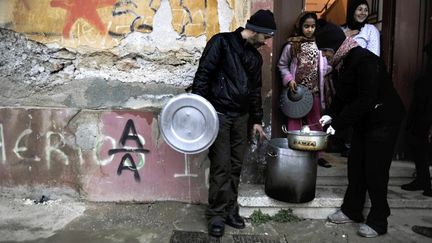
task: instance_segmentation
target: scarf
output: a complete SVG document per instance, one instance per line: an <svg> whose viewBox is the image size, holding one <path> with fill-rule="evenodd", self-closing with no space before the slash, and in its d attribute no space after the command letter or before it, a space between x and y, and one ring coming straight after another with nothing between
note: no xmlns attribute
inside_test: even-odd
<svg viewBox="0 0 432 243"><path fill-rule="evenodd" d="M353 38L349 37L345 39L345 40L342 44L338 49L335 54L333 58L333 63L332 65L339 71L343 63L343 60L346 56L350 50L360 45L358 45L358 44Z"/></svg>
<svg viewBox="0 0 432 243"><path fill-rule="evenodd" d="M313 42L316 40L313 38L308 38L304 36L295 36L287 39L287 42L292 45L291 51L292 56L297 56L301 51L301 44L307 42Z"/></svg>

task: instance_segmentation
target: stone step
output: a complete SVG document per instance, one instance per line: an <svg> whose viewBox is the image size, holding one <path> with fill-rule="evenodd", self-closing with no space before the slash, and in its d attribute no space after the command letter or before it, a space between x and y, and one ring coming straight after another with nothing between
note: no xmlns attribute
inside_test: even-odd
<svg viewBox="0 0 432 243"><path fill-rule="evenodd" d="M332 166L331 168L325 168L318 166L318 176L346 176L347 159L338 155L340 154L328 153L322 153L322 157L329 161ZM415 171L415 167L413 162L411 161L393 160L391 165L390 172L390 177L411 178ZM430 167L430 171L432 172L432 167Z"/></svg>
<svg viewBox="0 0 432 243"><path fill-rule="evenodd" d="M318 166L317 171L317 185L326 186L338 186L347 185L348 181L346 175L347 173L346 158L344 162L339 158L327 158L333 166L329 168L326 168ZM393 161L390 171L389 186L399 186L411 182L413 179L413 174L415 170L413 162L407 161ZM431 173L432 175L432 168Z"/></svg>
<svg viewBox="0 0 432 243"><path fill-rule="evenodd" d="M326 177L321 176L317 177L317 185L320 186L346 186L348 185L348 181L346 176L334 177ZM390 177L389 180L389 186L400 186L404 184L410 183L413 179L412 177Z"/></svg>
<svg viewBox="0 0 432 243"><path fill-rule="evenodd" d="M249 217L256 210L260 210L271 215L277 213L279 210L291 208L295 214L303 218L320 219L324 219L331 213L341 206L348 181L346 176L347 172L347 158L342 157L337 153L321 153L320 156L331 162L332 168L317 167L317 186L314 200L306 203L288 203L276 200L269 197L264 193L264 184L254 184L242 183L240 184L238 201L240 206L240 212L242 216ZM415 171L415 167L413 161L406 161L394 160L391 165L389 183L388 201L392 210L414 210L417 212L432 210L432 198L423 196L420 191L414 192L408 192L400 189L400 185L411 182ZM368 200L365 206L365 211L369 210L370 206L370 202Z"/></svg>
<svg viewBox="0 0 432 243"><path fill-rule="evenodd" d="M249 217L256 210L260 210L271 215L282 209L286 209L291 208L295 214L303 218L320 219L325 219L327 215L335 211L342 204L343 198L345 192L346 186L317 186L314 200L306 203L287 203L273 199L267 196L264 191L264 185L258 184L240 184L238 201L240 206L240 212L242 216ZM408 192L401 190L399 186L389 186L388 195L389 206L393 209L432 210L432 198L423 196L420 191L414 192ZM365 210L370 209L370 203L368 199L365 205Z"/></svg>

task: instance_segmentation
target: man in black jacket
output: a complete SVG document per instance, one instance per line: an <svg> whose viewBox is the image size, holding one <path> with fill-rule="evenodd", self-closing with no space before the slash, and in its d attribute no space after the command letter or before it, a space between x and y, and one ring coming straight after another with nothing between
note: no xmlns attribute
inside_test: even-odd
<svg viewBox="0 0 432 243"><path fill-rule="evenodd" d="M329 221L335 223L361 222L358 234L364 237L374 237L387 232L388 223L387 219L390 214L390 210L387 200L387 189L389 177L389 171L398 134L400 123L405 114L403 105L394 87L391 79L382 60L371 52L361 47L351 38L346 38L340 27L333 24L321 21L316 32L316 44L331 61L335 74L334 78L336 93L331 105L324 116L320 120L322 125L330 124L326 132L331 134L349 126L353 126L352 144L348 159L348 185L341 209L328 217ZM366 197L368 192L371 203L371 207L365 222L362 214Z"/></svg>
<svg viewBox="0 0 432 243"><path fill-rule="evenodd" d="M245 28L239 28L233 32L217 34L210 39L203 52L192 86L192 92L206 98L214 107L218 113L219 123L219 130L216 140L209 150L210 168L208 206L206 213L208 221L209 234L216 237L223 236L225 223L235 228L245 228L244 219L239 215L239 208L237 202L239 180L243 161L247 145L248 123L253 125L252 134L259 133L261 139L265 136L262 126L262 118L263 114L261 96L261 90L262 82L261 71L263 60L257 49L265 44L275 34L276 26L272 12L268 10L259 10L248 20Z"/></svg>

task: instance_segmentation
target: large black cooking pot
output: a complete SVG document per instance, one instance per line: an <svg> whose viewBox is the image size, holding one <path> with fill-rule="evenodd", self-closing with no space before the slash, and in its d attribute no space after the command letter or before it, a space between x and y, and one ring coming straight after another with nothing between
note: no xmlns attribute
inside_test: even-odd
<svg viewBox="0 0 432 243"><path fill-rule="evenodd" d="M274 138L269 141L269 147L266 158L267 164L265 172L265 193L270 197L281 201L293 203L301 203L310 201L314 199L315 195L317 172L317 152L293 150L288 147L288 138Z"/></svg>

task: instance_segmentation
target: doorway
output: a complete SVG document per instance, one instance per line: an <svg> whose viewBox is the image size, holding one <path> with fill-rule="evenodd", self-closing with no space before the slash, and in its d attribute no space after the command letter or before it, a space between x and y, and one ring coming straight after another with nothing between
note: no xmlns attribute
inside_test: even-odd
<svg viewBox="0 0 432 243"><path fill-rule="evenodd" d="M281 113L279 107L279 99L282 87L280 74L276 66L283 46L293 31L295 22L300 13L304 11L311 11L317 13L318 16L336 24L341 25L345 24L347 8L350 0L279 0L274 2L274 12L276 20L278 24L278 30L273 42L273 57L272 61L273 65L272 88L272 112L271 116L272 124L272 137L282 137L286 135L281 131L281 126L286 123L286 119ZM381 32L382 43L381 48L382 57L386 60L388 67L391 60L390 56L392 47L391 37L394 32L386 30L392 30L391 21L394 19L392 10L384 7L392 7L390 3L394 2L394 0L389 1L377 0L369 0L370 12L368 22L376 25ZM383 16L389 16L384 19ZM388 3L384 6L384 2Z"/></svg>

